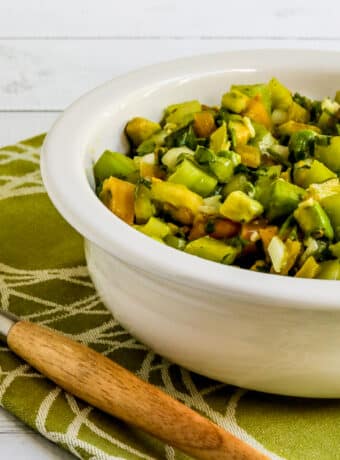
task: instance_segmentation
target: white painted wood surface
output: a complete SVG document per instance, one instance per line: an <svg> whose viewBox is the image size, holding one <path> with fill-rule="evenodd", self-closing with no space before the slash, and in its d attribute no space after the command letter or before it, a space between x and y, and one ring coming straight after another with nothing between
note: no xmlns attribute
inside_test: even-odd
<svg viewBox="0 0 340 460"><path fill-rule="evenodd" d="M197 54L233 49L262 48L311 48L340 50L340 31L339 27L340 7L338 0L287 0L280 2L269 0L245 0L238 2L223 0L123 0L54 0L0 0L0 146L46 131L64 108L84 92L106 80L135 68L160 61ZM0 410L0 458L21 460L72 459L69 455L32 432L8 414Z"/></svg>

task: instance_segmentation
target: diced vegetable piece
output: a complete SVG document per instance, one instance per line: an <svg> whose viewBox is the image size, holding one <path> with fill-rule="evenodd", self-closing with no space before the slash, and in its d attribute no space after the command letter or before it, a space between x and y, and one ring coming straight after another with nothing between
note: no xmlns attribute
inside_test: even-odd
<svg viewBox="0 0 340 460"><path fill-rule="evenodd" d="M280 272L281 275L287 275L294 265L300 253L301 249L301 243L298 241L293 241L289 239L287 239L285 243L286 249L286 255L287 253L286 261Z"/></svg>
<svg viewBox="0 0 340 460"><path fill-rule="evenodd" d="M267 150L277 144L277 141L266 127L260 124L256 123L253 124L253 125L255 129L255 137L249 141L250 144L255 146L259 148L262 153L268 152L267 151Z"/></svg>
<svg viewBox="0 0 340 460"><path fill-rule="evenodd" d="M333 136L328 138L324 136L320 138L316 138L315 149L315 158L322 162L329 168L336 173L340 173L340 136Z"/></svg>
<svg viewBox="0 0 340 460"><path fill-rule="evenodd" d="M188 157L194 156L194 151L185 146L180 146L182 147L175 147L170 149L163 155L161 160L164 165L166 165L169 170L172 171L176 169L177 162L180 156L184 155Z"/></svg>
<svg viewBox="0 0 340 460"><path fill-rule="evenodd" d="M284 243L278 236L274 236L271 240L268 246L268 253L270 257L274 269L276 273L280 273L286 263L287 259L287 249Z"/></svg>
<svg viewBox="0 0 340 460"><path fill-rule="evenodd" d="M163 221L160 219L155 217L151 217L145 225L139 227L139 230L147 235L151 237L160 239L164 239L166 236L171 234L171 230L168 224L167 224Z"/></svg>
<svg viewBox="0 0 340 460"><path fill-rule="evenodd" d="M339 280L340 278L340 259L335 259L337 260L331 260L319 263L319 270L318 275L317 275L319 279L332 280Z"/></svg>
<svg viewBox="0 0 340 460"><path fill-rule="evenodd" d="M270 130L272 124L270 116L264 103L263 102L261 97L257 96L249 100L246 110L242 113L255 122L263 125Z"/></svg>
<svg viewBox="0 0 340 460"><path fill-rule="evenodd" d="M280 81L273 77L268 84L271 93L272 105L273 109L279 109L285 111L290 107L293 101L291 93Z"/></svg>
<svg viewBox="0 0 340 460"><path fill-rule="evenodd" d="M317 127L317 126L305 124L306 123L301 123L291 120L279 126L277 129L280 136L287 135L291 135L296 132L304 130L311 130L317 133L321 133L320 128Z"/></svg>
<svg viewBox="0 0 340 460"><path fill-rule="evenodd" d="M209 226L208 224L211 223L211 231L207 231L213 238L220 239L232 238L238 234L241 228L241 225L228 219L217 218L213 221L209 221L205 229L208 230Z"/></svg>
<svg viewBox="0 0 340 460"><path fill-rule="evenodd" d="M307 193L308 191L308 196L316 200L317 201L321 201L322 199L335 194L340 194L340 183L338 178L334 179L331 179L319 184L311 184L308 188Z"/></svg>
<svg viewBox="0 0 340 460"><path fill-rule="evenodd" d="M134 161L130 158L123 154L117 152L113 152L106 150L100 157L97 161L94 166L94 173L97 185L111 176L114 176L122 179L126 179L130 175L136 172L137 168Z"/></svg>
<svg viewBox="0 0 340 460"><path fill-rule="evenodd" d="M257 147L250 145L240 145L236 147L236 152L240 155L241 159L241 163L247 166L252 168L256 168L260 165L261 161L261 151Z"/></svg>
<svg viewBox="0 0 340 460"><path fill-rule="evenodd" d="M272 184L270 192L270 201L268 207L267 216L269 220L274 220L280 217L286 216L292 213L298 205L305 193L303 189L293 184L289 183L282 179L278 179Z"/></svg>
<svg viewBox="0 0 340 460"><path fill-rule="evenodd" d="M301 203L295 211L294 216L305 235L309 236L311 235L316 238L320 238L324 237L328 239L332 240L334 236L334 232L329 219L326 213L322 208L318 202L313 200L312 198Z"/></svg>
<svg viewBox="0 0 340 460"><path fill-rule="evenodd" d="M166 244L176 249L180 250L184 250L187 244L185 239L177 237L173 235L169 234L170 235L165 236L164 240Z"/></svg>
<svg viewBox="0 0 340 460"><path fill-rule="evenodd" d="M313 256L309 256L305 262L295 275L295 277L302 278L316 278L318 275L320 268L319 264L316 261Z"/></svg>
<svg viewBox="0 0 340 460"><path fill-rule="evenodd" d="M224 122L220 127L213 132L210 137L210 148L216 153L223 151L229 150L230 143L229 142L227 136L227 130L226 125Z"/></svg>
<svg viewBox="0 0 340 460"><path fill-rule="evenodd" d="M179 128L185 126L193 120L196 112L201 112L202 108L200 102L196 100L191 100L193 101L188 101L181 103L168 106L165 111L165 117L166 123L173 124Z"/></svg>
<svg viewBox="0 0 340 460"><path fill-rule="evenodd" d="M228 128L232 134L233 139L235 139L235 144L236 146L240 145L245 144L248 142L251 137L251 133L248 127L242 121L231 120L228 124Z"/></svg>
<svg viewBox="0 0 340 460"><path fill-rule="evenodd" d="M247 95L235 89L225 93L222 97L222 101L221 103L222 107L236 113L240 113L244 111L245 110L250 99Z"/></svg>
<svg viewBox="0 0 340 460"><path fill-rule="evenodd" d="M217 184L217 179L213 177L206 173L189 160L185 159L176 169L174 173L168 178L168 181L174 183L178 184L182 184L189 188L192 191L204 197L208 196L212 194Z"/></svg>
<svg viewBox="0 0 340 460"><path fill-rule="evenodd" d="M287 113L288 117L288 120L291 120L302 123L308 123L310 119L310 116L308 111L303 107L295 102L292 102L292 103L289 108Z"/></svg>
<svg viewBox="0 0 340 460"><path fill-rule="evenodd" d="M127 223L132 225L134 221L134 205L135 185L114 177L109 178L104 180L102 189L100 196L101 201L116 215Z"/></svg>
<svg viewBox="0 0 340 460"><path fill-rule="evenodd" d="M194 255L210 260L228 265L233 263L239 251L238 249L232 246L228 245L221 241L215 239L208 236L206 236L192 241L185 247L185 252Z"/></svg>
<svg viewBox="0 0 340 460"><path fill-rule="evenodd" d="M255 187L255 194L254 198L260 202L267 210L272 197L272 185L280 176L282 167L279 165L275 165L270 167L260 175L256 182Z"/></svg>
<svg viewBox="0 0 340 460"><path fill-rule="evenodd" d="M177 184L156 179L152 180L151 194L151 198L161 203L166 203L171 205L177 208L186 208L195 216L198 212L199 208L203 205L203 201L202 197L195 193L189 190L188 188L181 184Z"/></svg>
<svg viewBox="0 0 340 460"><path fill-rule="evenodd" d="M235 191L230 193L220 208L220 213L224 216L233 221L238 222L248 222L257 217L263 213L263 206L257 201L251 198L242 191Z"/></svg>
<svg viewBox="0 0 340 460"><path fill-rule="evenodd" d="M241 160L240 155L234 152L223 152L223 156L222 154L209 161L209 168L217 178L220 183L225 183L229 181L233 175L235 167L240 164Z"/></svg>
<svg viewBox="0 0 340 460"><path fill-rule="evenodd" d="M250 98L254 98L256 97L261 100L268 114L272 113L271 112L271 107L272 103L271 98L271 92L267 84L256 84L252 85L232 85L231 90L232 91L236 90L246 95Z"/></svg>
<svg viewBox="0 0 340 460"><path fill-rule="evenodd" d="M231 178L230 182L225 185L223 189L222 193L224 197L228 196L231 192L239 190L242 191L248 195L252 197L254 197L255 193L255 189L254 185L250 182L245 174L240 173L235 175Z"/></svg>
<svg viewBox="0 0 340 460"><path fill-rule="evenodd" d="M329 246L329 250L330 250L333 256L339 259L340 259L340 242L338 242Z"/></svg>
<svg viewBox="0 0 340 460"><path fill-rule="evenodd" d="M213 116L211 112L207 111L202 111L204 112L198 112L194 114L194 120L193 127L196 135L200 138L206 138L210 136L216 129L215 121Z"/></svg>
<svg viewBox="0 0 340 460"><path fill-rule="evenodd" d="M155 163L155 153L151 153L146 155L141 158L139 163L140 171L140 175L142 178L153 177L158 177L159 174L158 167Z"/></svg>
<svg viewBox="0 0 340 460"><path fill-rule="evenodd" d="M317 160L310 160L304 160L297 162L294 166L293 179L294 177L294 183L303 188L308 188L310 184L315 184L324 182L330 179L336 178L336 174L328 168L322 163Z"/></svg>
<svg viewBox="0 0 340 460"><path fill-rule="evenodd" d="M134 208L136 220L137 224L143 224L147 222L155 213L155 207L151 200L151 190L141 183L136 185L135 194Z"/></svg>
<svg viewBox="0 0 340 460"><path fill-rule="evenodd" d="M336 240L340 240L340 194L335 194L325 198L321 200L321 206L326 212L329 218L334 231L335 237Z"/></svg>
<svg viewBox="0 0 340 460"><path fill-rule="evenodd" d="M303 160L313 155L314 151L314 146L316 134L314 131L308 130L302 130L294 133L291 136L288 147L289 147L289 152L294 161Z"/></svg>
<svg viewBox="0 0 340 460"><path fill-rule="evenodd" d="M164 144L165 140L165 139L168 135L168 132L164 130L161 130L156 132L156 133L152 135L140 144L137 149L137 154L141 156L142 156L149 153L153 153L157 147L158 147Z"/></svg>
<svg viewBox="0 0 340 460"><path fill-rule="evenodd" d="M266 225L268 226L260 227L258 231L263 245L263 247L266 252L268 251L268 247L273 237L277 235L278 233L278 227L276 226L270 225Z"/></svg>
<svg viewBox="0 0 340 460"><path fill-rule="evenodd" d="M135 117L128 122L125 128L125 131L129 139L130 139L134 146L138 146L144 141L149 138L156 132L161 130L161 126L157 123L142 117Z"/></svg>
<svg viewBox="0 0 340 460"><path fill-rule="evenodd" d="M215 215L219 213L219 209L221 204L221 200L220 202L221 195L214 195L203 199L204 203L200 208L200 212L205 215Z"/></svg>

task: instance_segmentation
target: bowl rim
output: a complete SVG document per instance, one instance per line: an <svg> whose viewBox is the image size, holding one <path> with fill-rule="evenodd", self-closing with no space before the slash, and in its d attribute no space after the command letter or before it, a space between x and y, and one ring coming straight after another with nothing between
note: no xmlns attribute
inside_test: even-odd
<svg viewBox="0 0 340 460"><path fill-rule="evenodd" d="M213 74L220 71L233 71L243 69L260 69L270 64L280 61L281 66L285 65L306 71L321 66L340 73L340 53L335 51L276 49L237 50L178 59L145 67L115 78L97 87L79 98L60 115L47 135L42 148L41 169L44 184L51 200L63 217L83 236L115 257L141 271L201 290L243 300L249 303L294 308L327 310L340 308L340 284L329 280L304 279L253 272L249 270L220 264L187 254L157 242L132 228L115 216L98 200L87 179L83 161L89 134L100 121L100 115L105 112L108 102L121 101L136 90L164 84L185 78Z"/></svg>

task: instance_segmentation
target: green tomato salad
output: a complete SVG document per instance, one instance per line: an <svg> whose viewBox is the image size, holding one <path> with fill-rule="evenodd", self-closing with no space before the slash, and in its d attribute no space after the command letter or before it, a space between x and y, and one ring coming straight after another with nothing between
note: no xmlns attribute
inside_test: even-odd
<svg viewBox="0 0 340 460"><path fill-rule="evenodd" d="M340 279L340 91L332 98L326 97L322 101L310 99L298 93L294 94L275 77L266 84L234 85L222 97L220 106L207 106L195 99L167 106L159 123L139 116L126 122L125 133L131 147L127 154L106 150L94 165L96 192L99 198L114 214L137 230L159 242L190 254L216 262L262 272L306 278Z"/></svg>

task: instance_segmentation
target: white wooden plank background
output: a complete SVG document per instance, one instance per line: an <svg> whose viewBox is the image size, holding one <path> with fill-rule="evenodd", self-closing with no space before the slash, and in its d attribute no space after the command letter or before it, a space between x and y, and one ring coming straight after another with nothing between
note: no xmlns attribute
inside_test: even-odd
<svg viewBox="0 0 340 460"><path fill-rule="evenodd" d="M61 111L76 98L86 91L106 80L138 67L173 58L231 49L264 48L311 48L340 50L340 4L338 0L287 0L283 1L263 0L243 0L239 2L226 0L106 0L0 0L0 146L47 130ZM29 430L4 411L0 411L0 458L21 460L64 459L71 457Z"/></svg>

